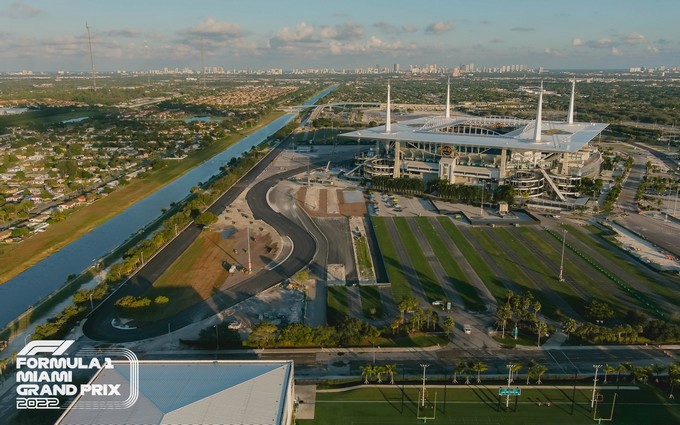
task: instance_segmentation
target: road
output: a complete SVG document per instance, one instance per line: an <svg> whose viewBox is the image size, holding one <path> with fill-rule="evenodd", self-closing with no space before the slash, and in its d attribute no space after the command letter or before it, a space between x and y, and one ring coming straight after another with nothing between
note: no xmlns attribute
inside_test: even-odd
<svg viewBox="0 0 680 425"><path fill-rule="evenodd" d="M316 244L313 238L301 227L283 215L272 210L266 202L266 192L280 180L301 172L304 167L272 176L257 183L248 193L246 198L255 218L268 222L280 235L290 237L294 245L294 251L280 266L273 270L265 270L226 291L218 293L210 299L195 305L166 320L161 320L137 329L119 329L112 326L111 321L116 315L114 300L127 295L139 296L146 292L153 283L191 244L201 232L201 228L193 223L188 227L148 262L127 282L116 293L115 297L111 297L97 307L88 317L83 327L83 331L87 337L95 340L113 342L137 341L167 333L168 329L175 330L209 316L274 285L308 264L314 256ZM237 198L239 194L257 179L260 174L291 141L287 138L217 200L208 210L218 215Z"/></svg>

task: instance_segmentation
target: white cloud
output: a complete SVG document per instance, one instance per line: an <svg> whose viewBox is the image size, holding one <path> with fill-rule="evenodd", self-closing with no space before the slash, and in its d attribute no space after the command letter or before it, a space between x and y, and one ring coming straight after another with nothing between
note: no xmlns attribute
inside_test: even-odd
<svg viewBox="0 0 680 425"><path fill-rule="evenodd" d="M586 44L584 40L579 38L573 38L572 42L572 46L575 47L577 47L582 46Z"/></svg>
<svg viewBox="0 0 680 425"><path fill-rule="evenodd" d="M623 51L622 53L621 50L615 47L612 47L611 52L612 55L615 56L621 56L623 55Z"/></svg>
<svg viewBox="0 0 680 425"><path fill-rule="evenodd" d="M238 23L233 23L225 21L220 21L210 17L204 21L184 32L187 34L194 37L202 37L217 40L224 40L238 38L242 37L246 35L246 31L242 29Z"/></svg>
<svg viewBox="0 0 680 425"><path fill-rule="evenodd" d="M293 43L319 41L314 39L315 27L304 22L299 22L293 30L288 27L284 27L271 39L276 43L272 43L272 45L276 44L283 45Z"/></svg>
<svg viewBox="0 0 680 425"><path fill-rule="evenodd" d="M562 57L565 56L565 53L559 50L550 48L545 48L544 51L544 53L550 56L558 57Z"/></svg>
<svg viewBox="0 0 680 425"><path fill-rule="evenodd" d="M630 34L626 35L623 39L623 41L627 44L640 44L647 43L648 41L647 37L637 32L631 32Z"/></svg>
<svg viewBox="0 0 680 425"><path fill-rule="evenodd" d="M535 28L531 27L514 27L510 29L510 31L517 32L530 32L535 31Z"/></svg>
<svg viewBox="0 0 680 425"><path fill-rule="evenodd" d="M652 45L648 45L646 48L646 51L653 54L657 54L659 53L659 49L656 47Z"/></svg>
<svg viewBox="0 0 680 425"><path fill-rule="evenodd" d="M399 26L383 21L373 24L373 26L381 31L386 34L392 35L393 34L412 33L417 32L418 28L415 24L404 24Z"/></svg>
<svg viewBox="0 0 680 425"><path fill-rule="evenodd" d="M33 17L41 14L42 12L41 10L26 4L22 2L14 2L8 7L6 12L8 16L13 18L26 17Z"/></svg>
<svg viewBox="0 0 680 425"><path fill-rule="evenodd" d="M142 35L142 31L136 28L129 28L127 29L113 30L105 31L105 35L113 37L120 37L131 38L138 37Z"/></svg>
<svg viewBox="0 0 680 425"><path fill-rule="evenodd" d="M425 34L436 35L440 35L449 32L453 30L453 23L450 21L442 22L444 21L437 21L427 26L425 30Z"/></svg>
<svg viewBox="0 0 680 425"><path fill-rule="evenodd" d="M319 34L323 38L328 38L338 40L355 40L360 38L363 36L364 30L363 26L359 24L349 22L341 25L329 26L325 26L321 27Z"/></svg>

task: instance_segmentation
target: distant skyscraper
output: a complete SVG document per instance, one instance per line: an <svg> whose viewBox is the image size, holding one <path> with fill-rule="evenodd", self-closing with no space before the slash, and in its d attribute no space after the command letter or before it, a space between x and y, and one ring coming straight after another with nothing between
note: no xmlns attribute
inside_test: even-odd
<svg viewBox="0 0 680 425"><path fill-rule="evenodd" d="M395 63L393 67L393 72L395 73L399 73L400 71L400 65L397 63Z"/></svg>

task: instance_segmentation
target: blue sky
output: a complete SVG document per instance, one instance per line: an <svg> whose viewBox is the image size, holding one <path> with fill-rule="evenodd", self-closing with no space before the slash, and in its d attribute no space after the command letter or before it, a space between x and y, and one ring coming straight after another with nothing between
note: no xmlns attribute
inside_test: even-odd
<svg viewBox="0 0 680 425"><path fill-rule="evenodd" d="M91 26L96 69L101 70L138 70L167 67L200 68L202 42L206 66L221 66L227 69L260 68L350 68L399 63L404 70L410 65L430 63L451 67L464 63L492 66L515 64L565 69L599 68L606 69L639 66L680 66L680 26L675 22L680 14L680 0L559 0L491 0L487 1L419 0L335 0L254 0L244 1L222 0L0 0L0 71L35 70L89 70L85 21Z"/></svg>

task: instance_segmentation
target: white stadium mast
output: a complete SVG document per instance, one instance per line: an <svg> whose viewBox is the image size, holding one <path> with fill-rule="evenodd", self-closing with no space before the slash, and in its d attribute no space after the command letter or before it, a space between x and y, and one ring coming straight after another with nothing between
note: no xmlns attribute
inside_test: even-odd
<svg viewBox="0 0 680 425"><path fill-rule="evenodd" d="M542 120L542 112L543 90L543 81L541 81L537 114L535 126L534 137L534 141L541 142L542 130L541 126Z"/></svg>

